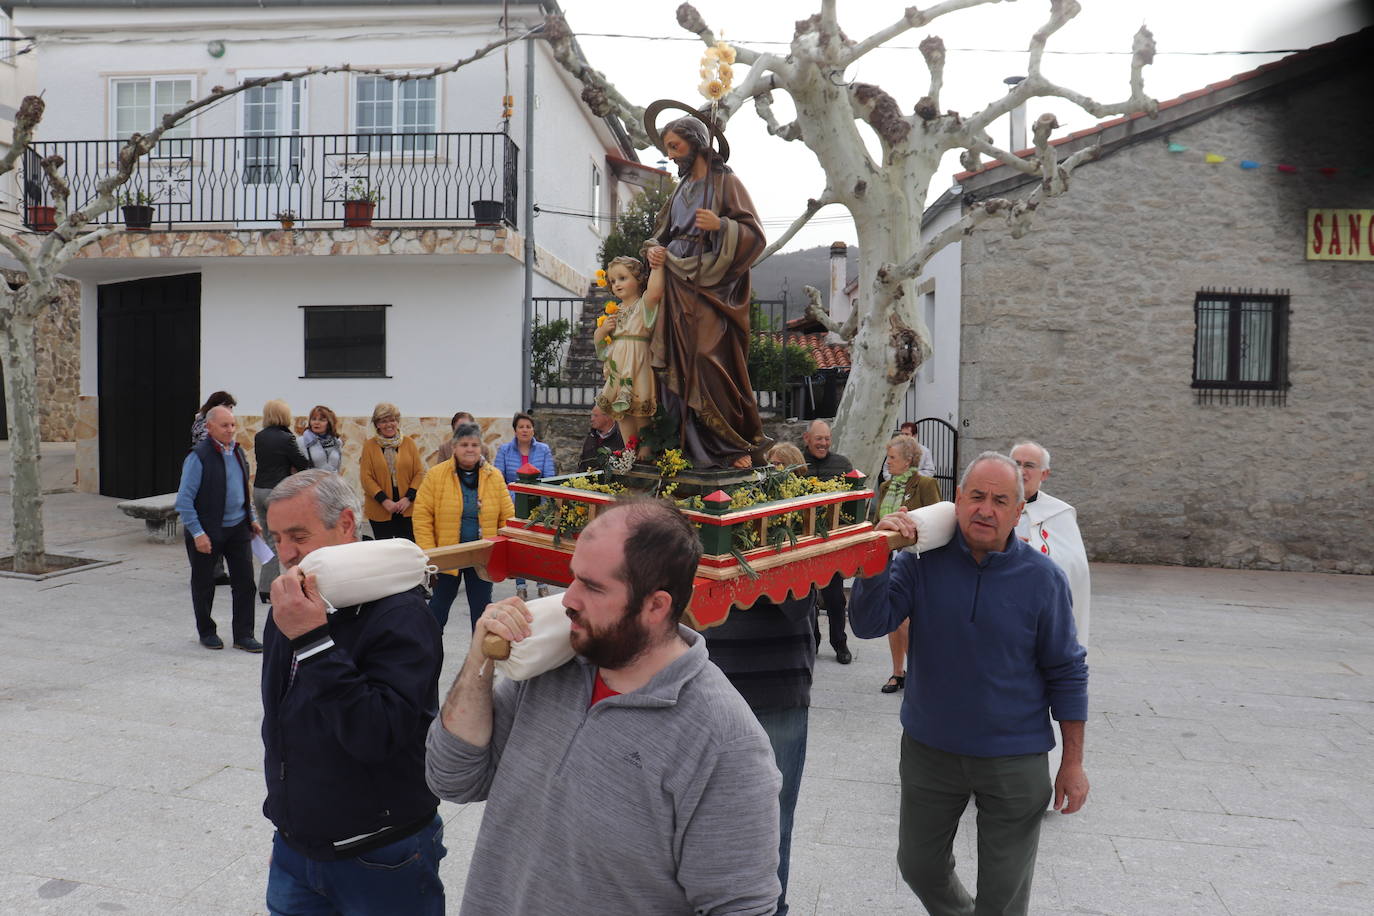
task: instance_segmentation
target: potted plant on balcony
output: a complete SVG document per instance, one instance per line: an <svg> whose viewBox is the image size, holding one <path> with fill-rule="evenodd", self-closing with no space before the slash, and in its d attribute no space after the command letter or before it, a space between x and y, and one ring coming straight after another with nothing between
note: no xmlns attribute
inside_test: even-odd
<svg viewBox="0 0 1374 916"><path fill-rule="evenodd" d="M472 200L471 206L474 222L478 225L491 225L498 224L502 221L504 213L504 205L501 201L489 200Z"/></svg>
<svg viewBox="0 0 1374 916"><path fill-rule="evenodd" d="M345 188L343 225L347 228L370 228L377 203L384 199L377 189L369 187L366 179L356 178Z"/></svg>
<svg viewBox="0 0 1374 916"><path fill-rule="evenodd" d="M119 201L123 215L126 229L134 231L148 231L151 227L154 213L153 198L145 192L140 190L122 192L119 196Z"/></svg>
<svg viewBox="0 0 1374 916"><path fill-rule="evenodd" d="M289 230L293 229L296 215L293 209L284 209L277 212L274 216L280 222L282 230Z"/></svg>

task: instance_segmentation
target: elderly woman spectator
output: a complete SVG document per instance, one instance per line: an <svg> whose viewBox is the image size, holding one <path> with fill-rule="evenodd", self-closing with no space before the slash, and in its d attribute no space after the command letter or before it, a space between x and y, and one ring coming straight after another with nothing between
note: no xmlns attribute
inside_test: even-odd
<svg viewBox="0 0 1374 916"><path fill-rule="evenodd" d="M941 498L938 482L933 478L920 474L917 466L920 456L920 445L914 436L899 435L890 441L887 447L886 467L892 476L881 485L874 501L871 517L875 520L898 510L910 510L940 502ZM894 672L880 691L893 694L903 688L908 645L909 621L903 621L902 626L888 636Z"/></svg>
<svg viewBox="0 0 1374 916"><path fill-rule="evenodd" d="M206 427L206 418L210 410L217 406L224 406L233 409L237 406L236 400L230 393L221 390L213 392L195 415L191 427L191 447L198 445L208 434Z"/></svg>
<svg viewBox="0 0 1374 916"><path fill-rule="evenodd" d="M555 464L550 447L535 437L534 421L528 413L518 411L512 419L514 438L498 447L494 463L508 484L517 482L519 469L527 462L538 469L542 478L556 475ZM517 596L523 600L528 597L525 579L516 578L515 583ZM538 587L538 596L548 595L547 587L541 583Z"/></svg>
<svg viewBox="0 0 1374 916"><path fill-rule="evenodd" d="M311 464L291 429L293 415L287 403L274 398L263 406L262 429L256 435L254 441L254 456L256 468L253 489L253 498L258 520L266 522L266 500L273 488L292 474L310 468ZM271 583L279 575L279 563L275 556L260 569L258 588L260 600L267 604ZM264 524L263 536L268 546L275 552L275 540Z"/></svg>
<svg viewBox="0 0 1374 916"><path fill-rule="evenodd" d="M425 472L422 460L414 441L400 433L400 411L394 404L383 402L376 405L370 419L377 435L367 439L360 458L360 479L364 496L364 512L376 539L400 537L414 541L412 526L413 502Z"/></svg>
<svg viewBox="0 0 1374 916"><path fill-rule="evenodd" d="M342 460L342 442L337 433L337 416L331 409L322 405L317 405L310 411L307 429L301 439L303 448L313 467L339 473Z"/></svg>
<svg viewBox="0 0 1374 916"><path fill-rule="evenodd" d="M492 537L514 514L514 506L501 474L483 459L480 427L473 423L463 423L455 431L453 457L427 471L416 497L413 520L416 543L425 550ZM466 590L472 628L491 600L493 585L479 576L474 567L438 573L429 606L441 628L445 626L461 580Z"/></svg>

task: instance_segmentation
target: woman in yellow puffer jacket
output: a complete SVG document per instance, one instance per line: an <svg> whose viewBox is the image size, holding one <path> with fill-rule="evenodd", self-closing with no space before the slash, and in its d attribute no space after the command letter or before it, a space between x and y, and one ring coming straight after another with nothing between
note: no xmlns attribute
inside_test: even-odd
<svg viewBox="0 0 1374 916"><path fill-rule="evenodd" d="M437 465L426 473L415 498L413 516L415 542L424 550L495 536L501 526L514 515L514 507L502 474L483 460L480 427L469 423L455 429L453 458ZM493 584L480 578L474 568L440 572L429 605L441 627L445 626L461 579L465 584L472 628L491 600Z"/></svg>

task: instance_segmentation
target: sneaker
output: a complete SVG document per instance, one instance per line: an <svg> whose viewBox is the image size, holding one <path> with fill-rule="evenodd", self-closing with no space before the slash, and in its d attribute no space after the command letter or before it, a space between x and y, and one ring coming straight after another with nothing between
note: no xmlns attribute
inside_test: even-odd
<svg viewBox="0 0 1374 916"><path fill-rule="evenodd" d="M224 646L223 640L214 633L200 636L199 642L204 648L214 650L221 650Z"/></svg>
<svg viewBox="0 0 1374 916"><path fill-rule="evenodd" d="M540 583L537 587L537 596L542 598L549 596L549 590L547 584Z"/></svg>
<svg viewBox="0 0 1374 916"><path fill-rule="evenodd" d="M261 642L251 636L240 639L236 639L233 644L234 648L255 654L262 653L263 649Z"/></svg>

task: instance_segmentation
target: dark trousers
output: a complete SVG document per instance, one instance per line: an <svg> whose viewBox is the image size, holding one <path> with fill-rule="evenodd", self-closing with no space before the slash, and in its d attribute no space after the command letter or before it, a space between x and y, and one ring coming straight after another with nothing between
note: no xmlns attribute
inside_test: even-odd
<svg viewBox="0 0 1374 916"><path fill-rule="evenodd" d="M917 742L904 732L901 741L900 775L901 789L898 859L900 873L932 916L1023 916L1027 913L1042 819L1052 794L1046 753L986 758L954 755ZM977 807L978 874L976 903L954 872L953 841L971 795Z"/></svg>
<svg viewBox="0 0 1374 916"><path fill-rule="evenodd" d="M468 567L457 571L456 575L439 574L436 578L429 606L441 628L447 627L451 606L455 599L461 582L466 590L469 607L471 629L475 631L475 623L491 602L493 590L493 583L482 579L474 568Z"/></svg>
<svg viewBox="0 0 1374 916"><path fill-rule="evenodd" d="M847 637L845 628L846 612L846 600L844 592L844 580L841 575L835 574L828 585L818 590L826 610L829 623L829 641L832 647L838 649L847 645ZM819 632L817 619L817 638L819 642Z"/></svg>
<svg viewBox="0 0 1374 916"><path fill-rule="evenodd" d="M384 522L370 521L374 539L402 538L414 541L412 518L398 514L393 514L390 520Z"/></svg>
<svg viewBox="0 0 1374 916"><path fill-rule="evenodd" d="M190 585L192 602L198 635L202 637L218 633L211 614L215 593L215 577L219 559L223 558L231 580L233 640L237 641L254 636L256 588L251 551L252 528L247 519L239 524L221 532L219 539L211 538L211 552L205 555L196 550L194 540L188 532L184 532L191 573Z"/></svg>

